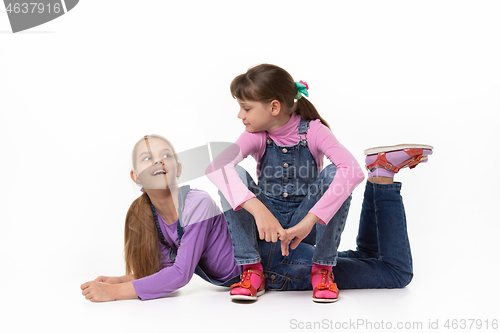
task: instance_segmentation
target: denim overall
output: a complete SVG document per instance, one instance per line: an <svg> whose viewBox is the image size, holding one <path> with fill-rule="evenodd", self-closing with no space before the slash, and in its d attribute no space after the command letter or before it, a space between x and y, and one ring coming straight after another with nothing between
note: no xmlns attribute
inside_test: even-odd
<svg viewBox="0 0 500 333"><path fill-rule="evenodd" d="M312 263L335 266L337 258L337 250L348 213L351 197L347 199L326 226L317 222L308 236L286 257L282 256L280 242L273 243L258 239L258 233L253 216L243 209L233 211L224 196L220 192L221 202L233 243L235 259L238 265L262 262L266 280L266 289L283 290L296 290L311 289L310 276ZM299 127L300 142L290 146L279 146L271 138L267 138L265 152L260 161L258 171L258 185L255 184L251 176L240 166L236 166L236 170L244 183L271 212L285 229L291 228L301 221L327 190L335 175L337 168L332 164L328 166L318 175L318 166L308 147L307 136L309 121L301 121Z"/></svg>
<svg viewBox="0 0 500 333"><path fill-rule="evenodd" d="M171 261L175 261L177 251L181 244L181 239L184 233L184 230L182 220L182 215L184 207L185 201L187 195L190 190L190 185L180 187L178 195L178 211L177 232L178 236L177 247L172 248L167 241L163 233L159 224L157 212L153 205L151 203L151 207L154 217L155 223L159 237L159 241L169 249L169 257ZM194 273L210 283L219 286L229 286L240 281L240 276L238 275L225 281L220 281L210 278L203 270L198 264L195 269Z"/></svg>

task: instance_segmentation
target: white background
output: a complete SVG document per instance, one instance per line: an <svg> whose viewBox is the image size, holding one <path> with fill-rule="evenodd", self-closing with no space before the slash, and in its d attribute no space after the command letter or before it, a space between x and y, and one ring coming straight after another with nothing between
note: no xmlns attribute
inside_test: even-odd
<svg viewBox="0 0 500 333"><path fill-rule="evenodd" d="M498 319L498 204L499 125L500 97L500 4L496 1L145 1L86 1L55 21L12 35L6 11L0 10L0 170L1 174L0 239L0 322L12 331L49 329L56 332L145 331L190 328L218 331L295 330L311 321L346 323L365 319L374 323L422 322L425 329L438 319L441 329L447 319L475 319L488 320ZM195 277L190 284L166 298L145 302L130 300L100 304L88 303L80 293L79 285L100 275L124 275L123 248L123 225L127 207L139 193L128 177L132 145L144 134L157 133L168 137L180 152L213 141L234 141L244 128L236 117L238 107L228 91L231 80L250 66L264 62L277 64L290 72L295 79L309 82L310 99L329 123L336 137L364 164L363 150L372 146L411 142L430 144L436 148L430 162L400 173L413 253L415 277L409 286L401 290L343 290L338 304L313 304L310 292L269 292L251 305L230 302L226 289L213 287ZM340 249L354 248L363 184L356 191ZM217 199L213 185L201 179L190 184L208 191ZM258 329L248 323L258 318Z"/></svg>

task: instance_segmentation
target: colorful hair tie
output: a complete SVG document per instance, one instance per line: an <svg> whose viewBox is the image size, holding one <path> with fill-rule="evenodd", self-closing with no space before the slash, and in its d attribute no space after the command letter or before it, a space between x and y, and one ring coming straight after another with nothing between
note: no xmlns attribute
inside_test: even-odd
<svg viewBox="0 0 500 333"><path fill-rule="evenodd" d="M295 98L298 100L299 99L303 96L309 97L308 90L309 88L307 82L303 81L295 82L295 84L297 89L297 93Z"/></svg>

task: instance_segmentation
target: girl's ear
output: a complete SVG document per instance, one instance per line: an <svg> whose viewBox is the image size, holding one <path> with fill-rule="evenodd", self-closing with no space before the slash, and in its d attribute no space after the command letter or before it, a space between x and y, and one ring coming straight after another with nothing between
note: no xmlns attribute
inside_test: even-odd
<svg viewBox="0 0 500 333"><path fill-rule="evenodd" d="M182 173L182 165L181 163L177 163L177 172L176 177L179 178Z"/></svg>
<svg viewBox="0 0 500 333"><path fill-rule="evenodd" d="M279 101L277 100L273 100L270 104L271 110L271 114L274 116L276 116L280 114L281 110L281 105Z"/></svg>
<svg viewBox="0 0 500 333"><path fill-rule="evenodd" d="M134 183L138 184L142 184L141 183L136 174L134 170L132 170L130 171L130 175L131 179L135 182Z"/></svg>

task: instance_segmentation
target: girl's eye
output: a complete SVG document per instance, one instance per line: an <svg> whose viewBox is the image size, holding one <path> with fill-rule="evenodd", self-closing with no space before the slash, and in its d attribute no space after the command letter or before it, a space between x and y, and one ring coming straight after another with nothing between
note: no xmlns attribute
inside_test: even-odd
<svg viewBox="0 0 500 333"><path fill-rule="evenodd" d="M167 153L163 155L163 158L169 158L173 156L171 155Z"/></svg>
<svg viewBox="0 0 500 333"><path fill-rule="evenodd" d="M144 156L143 161L147 161L150 160L150 157L145 157Z"/></svg>
<svg viewBox="0 0 500 333"><path fill-rule="evenodd" d="M250 111L249 107L248 109L244 108L244 110L248 112L249 111Z"/></svg>

